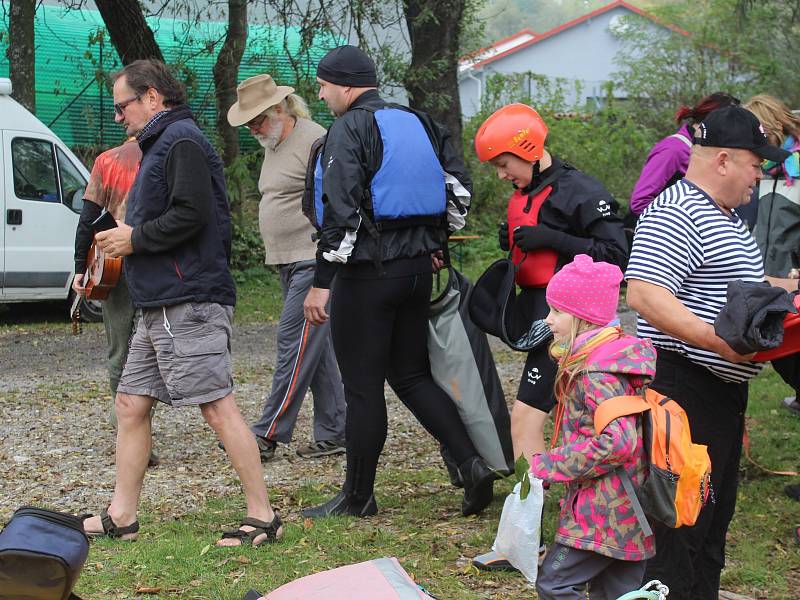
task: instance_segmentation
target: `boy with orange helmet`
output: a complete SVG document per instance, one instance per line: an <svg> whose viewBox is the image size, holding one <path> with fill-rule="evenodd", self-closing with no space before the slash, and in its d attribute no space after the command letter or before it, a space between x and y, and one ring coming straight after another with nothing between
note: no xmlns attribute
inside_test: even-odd
<svg viewBox="0 0 800 600"><path fill-rule="evenodd" d="M508 204L508 220L499 226L500 249L512 251L512 260L519 265L517 284L523 289L517 305L521 310L514 320L526 331L533 320L544 318L548 311L544 295L545 287L554 273L579 254L587 254L597 261L605 261L624 268L629 252L621 221L615 213L616 202L600 182L552 156L544 147L549 129L537 111L527 105L515 103L497 110L480 127L474 140L477 158L494 166L499 178L511 182L515 189ZM545 346L530 351L512 414L512 432L515 455L525 454L529 458L532 454L544 451L543 423L554 403L552 389L555 368Z"/></svg>
<svg viewBox="0 0 800 600"><path fill-rule="evenodd" d="M544 318L549 313L544 290L553 274L579 254L586 254L596 261L608 262L624 269L629 251L621 220L616 214L616 203L603 184L551 155L544 146L549 130L540 115L531 106L515 103L500 108L481 125L475 137L475 148L478 159L494 166L499 178L511 182L515 190L508 203L508 219L498 227L501 250L510 251L513 262L518 265L516 280L521 289L512 320L514 330L527 331L533 321ZM531 350L528 355L511 415L511 427L515 458L524 454L529 461L532 455L545 452L544 423L555 402L553 391L556 368L545 343ZM500 557L484 555L475 560L478 567L502 568L508 564Z"/></svg>

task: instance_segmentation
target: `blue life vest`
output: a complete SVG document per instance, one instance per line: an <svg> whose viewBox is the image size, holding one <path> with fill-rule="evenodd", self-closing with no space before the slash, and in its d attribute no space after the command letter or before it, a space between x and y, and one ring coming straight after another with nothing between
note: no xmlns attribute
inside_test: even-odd
<svg viewBox="0 0 800 600"><path fill-rule="evenodd" d="M430 217L433 225L436 218L444 216L446 209L446 189L444 172L423 125L417 116L412 112L398 108L388 107L372 111L382 139L383 150L381 166L374 175L370 184L371 207L375 223L379 229L384 222ZM313 216L307 215L318 229L322 229L323 211L322 151L316 155L313 176Z"/></svg>
<svg viewBox="0 0 800 600"><path fill-rule="evenodd" d="M323 178L321 162L322 152L324 146L320 145L315 163L314 174L313 196L314 208L313 217L311 215L312 223L317 229L321 230L322 226L324 207L322 197Z"/></svg>

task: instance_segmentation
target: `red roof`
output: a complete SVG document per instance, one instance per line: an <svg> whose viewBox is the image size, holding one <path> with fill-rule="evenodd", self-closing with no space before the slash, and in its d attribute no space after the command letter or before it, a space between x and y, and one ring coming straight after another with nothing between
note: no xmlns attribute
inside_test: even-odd
<svg viewBox="0 0 800 600"><path fill-rule="evenodd" d="M619 7L625 8L662 26L670 29L687 37L691 34L683 29L674 25L665 23L653 15L623 0L615 0L615 1L563 24L505 51L475 62L471 67L481 67L523 49L533 45L602 14ZM532 31L527 28L517 33L493 44L489 49L520 35ZM479 55L480 51L472 54L473 57Z"/></svg>
<svg viewBox="0 0 800 600"><path fill-rule="evenodd" d="M482 55L498 48L506 43L511 41L516 38L528 35L528 36L535 37L539 35L539 34L530 28L525 28L511 35L494 42L490 45L471 52L461 57L459 62L466 62L477 59ZM475 62L481 62L480 60Z"/></svg>

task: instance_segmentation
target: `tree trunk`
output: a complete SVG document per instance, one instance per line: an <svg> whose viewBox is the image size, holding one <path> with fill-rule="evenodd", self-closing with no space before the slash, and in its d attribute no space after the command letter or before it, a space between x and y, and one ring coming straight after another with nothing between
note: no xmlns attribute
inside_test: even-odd
<svg viewBox="0 0 800 600"><path fill-rule="evenodd" d="M406 21L411 43L411 61L404 81L411 107L424 111L449 129L453 137L455 149L459 156L463 155L460 97L457 78L460 39L466 0L404 0Z"/></svg>
<svg viewBox="0 0 800 600"><path fill-rule="evenodd" d="M138 0L94 0L108 30L110 38L123 64L126 65L140 59L156 59L160 61L164 61L162 53L155 39L153 32L146 22L142 9Z"/></svg>
<svg viewBox="0 0 800 600"><path fill-rule="evenodd" d="M11 0L9 9L9 41L7 50L10 78L12 82L12 96L30 112L35 113L35 45L34 20L37 0Z"/></svg>
<svg viewBox="0 0 800 600"><path fill-rule="evenodd" d="M228 0L228 28L224 43L218 55L213 71L217 111L216 127L220 140L223 162L228 167L239 153L238 134L236 128L230 126L227 119L227 113L229 109L236 100L236 91L239 68L243 55L247 38L247 0Z"/></svg>

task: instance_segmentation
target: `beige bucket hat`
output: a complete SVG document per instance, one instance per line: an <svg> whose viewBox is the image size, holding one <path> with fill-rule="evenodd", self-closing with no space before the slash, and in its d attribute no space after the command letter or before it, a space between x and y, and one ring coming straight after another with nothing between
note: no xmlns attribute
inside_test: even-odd
<svg viewBox="0 0 800 600"><path fill-rule="evenodd" d="M230 126L238 127L245 124L269 108L278 104L290 94L294 92L294 88L287 86L277 86L270 74L261 74L246 79L237 86L237 102L232 105L228 112L227 116Z"/></svg>

